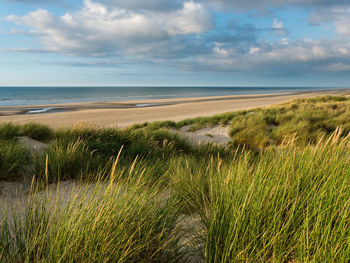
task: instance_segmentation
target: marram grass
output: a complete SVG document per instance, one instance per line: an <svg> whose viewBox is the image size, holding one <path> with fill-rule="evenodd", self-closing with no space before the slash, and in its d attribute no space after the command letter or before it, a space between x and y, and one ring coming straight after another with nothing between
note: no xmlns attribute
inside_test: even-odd
<svg viewBox="0 0 350 263"><path fill-rule="evenodd" d="M131 129L136 130L141 129L151 131L157 130L161 128L180 128L188 124L191 130L197 130L206 126L225 125L230 126L230 135L234 146L245 146L251 149L264 149L269 147L279 146L286 141L293 140L295 145L302 146L308 145L309 143L316 144L325 133L329 137L338 127L342 127L345 135L350 132L350 100L348 96L323 96L319 97L306 99L298 99L272 106L244 111L230 112L207 117L202 117L175 122L156 122L146 123L139 125L134 125Z"/></svg>
<svg viewBox="0 0 350 263"><path fill-rule="evenodd" d="M27 200L19 204L18 208L2 206L0 217L0 262L241 262L350 262L350 176L349 99L344 97L324 97L314 99L294 101L268 108L220 115L209 118L200 118L176 123L170 122L138 125L126 130L81 128L53 131L39 125L31 124L24 127L11 124L0 125L0 180L13 180L30 165L31 157L16 141L17 136L26 136L50 143L49 148L35 157L33 188ZM184 125L192 125L192 129L215 124L231 125L232 144L224 149L213 145L191 146L180 138L167 132L164 127L178 128ZM69 192L68 197L55 192L51 183L62 187L70 183L61 181L82 179L81 186Z"/></svg>
<svg viewBox="0 0 350 263"><path fill-rule="evenodd" d="M339 139L340 133L336 133L327 141L320 142L317 146L310 146L300 149L291 149L269 150L262 153L254 162L247 152L229 164L220 164L220 161L209 163L205 169L202 165L195 164L185 165L173 174L175 196L184 203L190 212L198 214L201 218L203 231L196 240L202 240L203 256L206 262L349 262L350 258L350 159L349 138Z"/></svg>
<svg viewBox="0 0 350 263"><path fill-rule="evenodd" d="M339 129L332 137L323 139L316 146L276 148L264 151L257 156L246 150L237 150L231 161L223 160L219 156L200 160L190 156L170 159L168 171L163 174L168 178L168 186L161 180L155 182L147 166L142 169L137 168L137 161L133 163L128 171L121 173L116 166L112 166L110 179L91 184L85 191L78 191L67 202L53 196L46 198L45 192L34 193L23 209L2 220L0 228L0 262L188 262L192 253L200 254L203 262L350 262L350 144L349 137L342 138ZM194 232L185 234L191 237L191 248L181 240L184 234L183 217L200 217L195 226L187 227Z"/></svg>
<svg viewBox="0 0 350 263"><path fill-rule="evenodd" d="M25 168L28 164L31 158L29 152L25 149L16 143L12 141L6 142L0 140L0 180L5 180L14 179L23 173Z"/></svg>
<svg viewBox="0 0 350 263"><path fill-rule="evenodd" d="M133 171L129 172L134 176L124 180L120 178L113 167L113 175L109 181L103 181L90 185L83 185L79 188L74 189L68 196L48 189L44 192L30 195L30 200L22 208L17 209L2 220L0 224L0 262L159 262L179 262L184 259L185 255L180 249L180 240L181 230L178 224L179 215L177 205L174 200L161 198L161 188L156 184L152 187L144 187L144 174Z"/></svg>

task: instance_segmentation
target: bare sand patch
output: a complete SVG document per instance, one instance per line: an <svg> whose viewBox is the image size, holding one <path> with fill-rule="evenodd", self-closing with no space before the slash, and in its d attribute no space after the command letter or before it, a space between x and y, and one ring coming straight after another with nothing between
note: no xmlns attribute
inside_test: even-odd
<svg viewBox="0 0 350 263"><path fill-rule="evenodd" d="M231 140L230 136L229 135L230 130L229 126L224 126L214 125L216 126L209 127L205 127L201 129L193 131L190 130L191 126L185 126L179 129L180 130L172 129L171 128L171 132L177 134L181 137L186 139L187 141L193 145L201 145L209 143L217 145L224 145L228 144Z"/></svg>
<svg viewBox="0 0 350 263"><path fill-rule="evenodd" d="M62 208L69 203L81 199L87 201L91 198L95 198L99 194L101 195L107 189L107 184L101 183L86 183L72 180L64 181L58 183L50 184L47 188L40 191L33 191L31 182L27 179L22 181L14 182L0 181L0 219L7 214L7 218L11 219L13 215L17 215L25 211L29 199L34 199L38 202L42 202L48 205L48 208L58 206Z"/></svg>

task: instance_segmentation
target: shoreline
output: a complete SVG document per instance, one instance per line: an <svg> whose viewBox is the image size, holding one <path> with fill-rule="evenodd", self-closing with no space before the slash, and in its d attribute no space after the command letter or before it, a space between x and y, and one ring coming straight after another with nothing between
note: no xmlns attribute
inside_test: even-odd
<svg viewBox="0 0 350 263"><path fill-rule="evenodd" d="M183 98L117 101L80 103L55 104L24 106L14 106L0 107L0 123L8 122L12 122L21 124L31 122L37 122L55 128L71 126L81 123L86 123L93 126L114 127L125 127L133 124L146 122L170 120L171 121L179 121L185 119L212 115L240 110L246 110L254 108L267 106L284 102L292 99L301 98L306 98L324 95L341 95L350 92L350 89L335 89L331 90L319 90L261 94L237 95L226 96Z"/></svg>

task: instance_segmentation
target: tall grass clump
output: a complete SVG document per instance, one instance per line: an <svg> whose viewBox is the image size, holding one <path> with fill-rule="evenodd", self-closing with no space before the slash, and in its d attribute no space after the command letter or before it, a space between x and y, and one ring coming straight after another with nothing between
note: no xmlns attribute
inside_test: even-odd
<svg viewBox="0 0 350 263"><path fill-rule="evenodd" d="M20 127L11 123L2 123L4 124L0 124L0 140L5 141L11 140L15 140L18 136L19 135L19 131Z"/></svg>
<svg viewBox="0 0 350 263"><path fill-rule="evenodd" d="M117 173L114 166L112 170L112 175L109 181L103 181L90 185L84 185L77 189L73 189L70 195L57 193L47 190L43 195L49 198L44 200L37 195L32 195L24 209L20 209L0 221L0 262L157 262L183 262L184 255L180 248L181 231L178 225L179 215L176 203L171 199L159 198L163 195L157 182L151 187L146 187L144 183L144 174L132 169L129 178L121 179L121 175Z"/></svg>
<svg viewBox="0 0 350 263"><path fill-rule="evenodd" d="M54 133L52 129L44 125L43 125L36 123L29 123L21 125L17 125L12 123L2 123L4 124L0 124L0 140L16 140L17 137L21 136L25 136L39 141L46 142L47 142L52 139Z"/></svg>
<svg viewBox="0 0 350 263"><path fill-rule="evenodd" d="M0 180L9 180L13 179L22 174L25 168L28 164L30 160L30 155L27 150L23 148L19 145L14 142L2 141L0 139Z"/></svg>
<svg viewBox="0 0 350 263"><path fill-rule="evenodd" d="M43 182L57 182L62 180L75 179L83 179L83 177L92 176L89 174L94 172L96 174L102 170L98 169L103 167L106 163L101 159L99 155L89 150L83 142L78 140L78 141L67 142L57 141L50 145L47 151L36 157L35 166L35 175L37 180Z"/></svg>
<svg viewBox="0 0 350 263"><path fill-rule="evenodd" d="M54 131L50 128L47 126L41 124L35 123L26 123L28 124L21 125L19 131L19 135L22 136L26 136L31 138L42 142L46 142L50 141L53 137L54 135Z"/></svg>
<svg viewBox="0 0 350 263"><path fill-rule="evenodd" d="M66 141L70 142L80 140L86 145L89 150L104 156L117 156L120 148L124 146L123 156L132 160L137 156L145 156L160 157L171 156L177 152L186 152L190 150L190 147L186 141L171 133L163 129L152 131L141 131L128 129L120 130L122 129L105 128L101 129L95 128L95 129L83 126L71 129L67 129L56 132L56 136L57 140Z"/></svg>
<svg viewBox="0 0 350 263"><path fill-rule="evenodd" d="M111 128L106 129L92 128L83 126L70 129L64 129L56 131L54 135L55 140L51 141L48 149L36 158L35 167L35 174L36 178L42 181L56 182L61 180L76 179L100 180L99 176L107 177L111 166L111 162L120 154L119 163L119 168L127 173L128 170L136 158L138 161L136 167L146 167L154 174L153 179L158 180L168 168L167 161L182 154L188 154L195 150L184 140L163 129L152 131L133 131L127 129L123 130Z"/></svg>
<svg viewBox="0 0 350 263"><path fill-rule="evenodd" d="M316 146L308 146L304 148L271 150L264 151L253 163L248 153L241 155L233 164L220 164L220 160L208 165L205 170L188 165L183 166L181 173L176 172L173 176L175 195L185 203L190 212L200 215L203 230L199 235L201 252L206 262L348 262L350 257L350 179L349 138L341 139L339 132L327 141L322 141Z"/></svg>

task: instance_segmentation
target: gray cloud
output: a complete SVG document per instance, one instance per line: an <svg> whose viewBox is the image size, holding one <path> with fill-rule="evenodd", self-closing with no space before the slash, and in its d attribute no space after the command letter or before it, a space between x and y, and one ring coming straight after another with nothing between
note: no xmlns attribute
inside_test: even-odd
<svg viewBox="0 0 350 263"><path fill-rule="evenodd" d="M263 0L265 1L257 0L246 0L242 1L228 0L199 0L201 1L205 1L209 3L216 4L217 6L226 8L229 7L248 10L255 9L260 9L273 7L294 6L306 7L306 6L310 7L314 7L318 8L318 7L341 6L348 5L350 4L348 0Z"/></svg>
<svg viewBox="0 0 350 263"><path fill-rule="evenodd" d="M26 0L0 0L0 3L3 2L18 3L30 5L35 6L48 6L46 7L53 6L59 6L65 8L72 9L73 7L71 1L67 0Z"/></svg>
<svg viewBox="0 0 350 263"><path fill-rule="evenodd" d="M338 6L349 5L349 0L263 0L265 1L257 0L247 0L243 1L231 0L194 0L195 2L200 3L210 4L217 7L223 7L225 8L230 7L240 9L259 9L273 7L289 6L314 7L323 7ZM120 0L98 0L99 2L128 9L158 10L165 10L180 9L186 0Z"/></svg>
<svg viewBox="0 0 350 263"><path fill-rule="evenodd" d="M28 53L40 53L38 54L45 53L49 53L53 52L49 50L44 48L0 48L0 51L11 52Z"/></svg>
<svg viewBox="0 0 350 263"><path fill-rule="evenodd" d="M333 22L334 25L337 32L341 35L350 36L350 6L346 8L343 8L321 9L313 12L310 17L310 23L314 25L319 25L326 22Z"/></svg>
<svg viewBox="0 0 350 263"><path fill-rule="evenodd" d="M102 3L107 4L110 6L112 6L133 10L152 10L161 11L178 10L182 8L185 1L183 0L165 0L167 1L161 0L99 0L98 2Z"/></svg>
<svg viewBox="0 0 350 263"><path fill-rule="evenodd" d="M223 9L230 8L243 11L255 9L264 12L263 10L268 8L291 7L301 7L303 8L308 7L317 8L350 6L349 0L263 0L265 1L257 0L246 0L242 1L234 0L191 0L194 2L211 6L211 7ZM130 10L162 11L166 12L170 10L179 10L187 0L95 0L96 2L113 7L122 8ZM51 1L43 0L0 0L6 2L19 2L27 4L44 6L45 5L59 5L72 8L72 3L68 0L49 0Z"/></svg>
<svg viewBox="0 0 350 263"><path fill-rule="evenodd" d="M315 41L309 40L288 40L289 33L280 20L275 19L269 28L258 28L253 24L235 21L225 27L214 30L214 19L211 8L203 1L192 2L151 0L143 2L136 0L104 0L99 2L86 0L83 7L74 12L68 12L62 16L58 17L45 10L41 9L23 16L8 16L6 20L30 27L29 33L40 38L44 47L41 52L58 52L70 55L103 58L92 63L85 63L73 62L71 66L106 67L118 67L121 60L125 63L155 63L179 67L189 70L198 71L253 72L257 74L310 74L328 72L350 72L350 41L340 38ZM337 9L332 7L330 20L334 21L338 33L348 36L350 9ZM321 6L330 5L330 1L314 1L290 0L284 1L270 0L263 3L279 5L283 2L287 4L313 4ZM317 9L310 19L314 23L323 23L325 14L315 13L326 9ZM278 35L280 39L275 42L267 41L261 36L263 32L270 32ZM249 3L263 6L262 1L247 0L243 4ZM234 6L244 5L237 2L229 5ZM16 52L31 52L28 48ZM344 1L331 1L340 5ZM229 1L220 1L224 3Z"/></svg>
<svg viewBox="0 0 350 263"><path fill-rule="evenodd" d="M194 2L208 4L218 7L225 8L229 7L233 8L246 10L255 9L260 9L272 7L294 6L307 7L321 7L347 6L350 4L348 0L263 0L265 1L257 0L247 0L243 1L233 0L193 0ZM181 9L186 0L95 0L97 2L111 6L133 10L153 10L160 11L177 10ZM44 4L51 5L49 4L70 5L70 2L66 0L49 0L51 1L43 0L0 0L0 1L13 2L19 2L29 4Z"/></svg>
<svg viewBox="0 0 350 263"><path fill-rule="evenodd" d="M231 47L229 49L221 47L213 54L204 56L200 56L195 59L191 65L191 70L238 72L242 72L267 75L289 75L294 74L298 75L313 74L328 74L331 72L350 72L350 43L346 41L337 39L339 40L313 41L315 42L303 41L295 41L291 43L280 43L258 42L256 46L252 46L249 51L245 53L241 53Z"/></svg>
<svg viewBox="0 0 350 263"><path fill-rule="evenodd" d="M185 0L127 0L97 0L95 1L112 7L116 7L135 10L152 10L165 11L177 9L181 9ZM27 4L32 5L41 5L43 4L50 5L54 4L55 5L70 6L72 3L68 0L9 0L0 0L0 2L15 2Z"/></svg>
<svg viewBox="0 0 350 263"><path fill-rule="evenodd" d="M67 13L60 17L56 17L45 10L38 10L22 17L16 16L8 16L6 19L15 23L32 27L31 33L39 35L44 45L51 50L71 54L85 54L102 55L113 54L136 55L148 53L152 46L161 46L163 43L182 35L200 34L209 30L213 27L213 17L210 11L200 4L192 2L185 2L181 10L174 10L171 12L140 12L129 10L114 8L87 0L84 3L84 7L77 12L71 13Z"/></svg>

